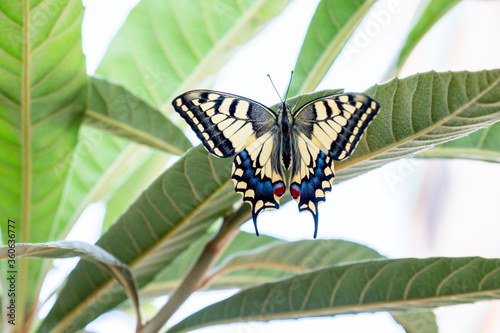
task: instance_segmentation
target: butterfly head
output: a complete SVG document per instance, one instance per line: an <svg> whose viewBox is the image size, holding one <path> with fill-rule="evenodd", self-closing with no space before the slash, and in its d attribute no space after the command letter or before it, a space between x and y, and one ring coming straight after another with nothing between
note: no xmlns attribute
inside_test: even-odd
<svg viewBox="0 0 500 333"><path fill-rule="evenodd" d="M287 103L286 100L282 102L281 102L278 107L278 114L292 113L291 112L291 108L290 104Z"/></svg>

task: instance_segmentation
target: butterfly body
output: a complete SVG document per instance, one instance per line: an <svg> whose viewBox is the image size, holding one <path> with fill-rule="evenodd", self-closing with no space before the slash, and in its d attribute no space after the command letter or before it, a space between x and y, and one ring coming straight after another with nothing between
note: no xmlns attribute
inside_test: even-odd
<svg viewBox="0 0 500 333"><path fill-rule="evenodd" d="M315 238L317 233L318 217L318 203L325 201L325 193L330 191L334 178L333 160L342 160L350 156L368 125L378 112L379 104L368 95L355 93L335 94L318 98L300 106L294 111L286 101L280 103L277 112L255 101L239 96L211 90L193 90L178 96L172 103L176 111L185 119L209 152L218 157L228 157L236 155L233 164L232 178L235 188L252 207L252 216L257 234L257 216L263 210L279 208L279 199L284 195L287 185L293 198L298 204L300 211L308 210L313 215L315 223ZM284 180L284 170L290 170L290 179Z"/></svg>

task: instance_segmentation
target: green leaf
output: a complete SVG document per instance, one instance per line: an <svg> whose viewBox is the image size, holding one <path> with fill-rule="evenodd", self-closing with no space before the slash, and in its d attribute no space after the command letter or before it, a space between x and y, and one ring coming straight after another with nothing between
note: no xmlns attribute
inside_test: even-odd
<svg viewBox="0 0 500 333"><path fill-rule="evenodd" d="M116 135L122 136L130 140L145 144L151 147L160 149L166 152L181 155L192 146L181 130L173 124L163 115L159 111L135 96L122 87L102 79L96 78L91 78L88 108L86 112L85 123Z"/></svg>
<svg viewBox="0 0 500 333"><path fill-rule="evenodd" d="M84 11L80 0L45 0L34 3L26 1L1 1L0 6L0 74L0 147L0 216L14 220L17 224L17 241L29 243L47 241L63 190L64 183L69 167L68 162L76 144L78 130L85 108L87 85L84 56L81 45L81 24ZM17 302L19 322L28 321L23 315L31 312L30 306L36 307L37 291L44 277L40 262L23 261L19 269ZM3 241L8 233L2 229Z"/></svg>
<svg viewBox="0 0 500 333"><path fill-rule="evenodd" d="M106 231L120 216L129 207L130 203L135 201L142 192L144 187L148 187L164 169L168 158L165 154L157 152L148 152L138 159L139 163L134 163L120 178L116 183L114 187L110 189L102 199L106 204L106 211L103 223L103 231Z"/></svg>
<svg viewBox="0 0 500 333"><path fill-rule="evenodd" d="M254 250L236 253L228 258L214 270L209 278L219 285L227 286L227 288L244 287L254 284L266 282L271 280L285 277L295 273L300 273L328 265L365 259L384 258L378 252L363 245L343 240L303 240L301 241L272 243Z"/></svg>
<svg viewBox="0 0 500 333"><path fill-rule="evenodd" d="M54 242L31 244L26 244L20 243L15 245L15 258L61 258L80 257L89 263L95 265L108 274L116 279L116 280L124 289L133 305L138 324L141 322L141 316L139 308L139 300L135 281L131 271L127 266L110 254L98 246L79 241L58 241ZM8 260L11 258L9 250L12 248L8 246L4 246L0 248L0 260Z"/></svg>
<svg viewBox="0 0 500 333"><path fill-rule="evenodd" d="M379 101L381 108L379 114L370 126L351 157L335 165L336 177L335 182L340 182L404 157L410 156L442 143L464 136L480 128L489 126L500 119L500 69L476 72L448 72L442 73L430 72L418 74L402 79L394 79L382 85L376 85L368 89L367 93Z"/></svg>
<svg viewBox="0 0 500 333"><path fill-rule="evenodd" d="M418 154L416 157L431 158L457 158L483 161L490 162L500 163L500 123L496 123L490 127L476 131L462 138L444 143L424 152Z"/></svg>
<svg viewBox="0 0 500 333"><path fill-rule="evenodd" d="M202 147L197 147L190 150L151 185L105 234L95 243L114 255L131 268L140 288L152 280L156 274L206 232L213 221L231 209L233 204L239 197L234 191L229 177L231 165L226 160L213 157ZM72 322L75 328L83 327L102 313L112 308L124 300L125 296L110 277L105 275L94 266L81 262L71 273L54 306L41 325L39 331L59 332ZM76 296L72 291L77 285L79 292Z"/></svg>
<svg viewBox="0 0 500 333"><path fill-rule="evenodd" d="M350 313L405 310L427 308L486 300L498 299L500 290L500 260L475 257L458 258L392 259L370 261L330 266L244 290L222 301L207 307L184 319L168 331L172 333L192 331L197 328L226 323L246 321L262 321L308 317L330 316Z"/></svg>
<svg viewBox="0 0 500 333"><path fill-rule="evenodd" d="M371 7L375 2L375 0L349 0L345 1L329 0L322 0L319 4L308 28L294 71L294 75L289 92L291 96L307 92L314 91L328 71L335 60L359 24Z"/></svg>
<svg viewBox="0 0 500 333"><path fill-rule="evenodd" d="M127 146L126 140L112 136L90 127L82 126L80 130L78 143L75 150L70 164L71 166L64 193L71 193L71 195L64 195L56 218L52 226L51 235L50 239L64 238L83 211L89 204L98 200L115 182L117 178L109 176L117 176L126 159L120 158L120 151ZM136 154L133 158L138 158ZM108 174L105 170L109 170Z"/></svg>
<svg viewBox="0 0 500 333"><path fill-rule="evenodd" d="M253 0L233 1L217 0L208 2L192 1L167 1L143 0L130 12L127 21L116 35L98 69L98 73L113 79L151 104L160 107L161 111L171 110L171 101L179 94L191 89L209 85L212 80L206 79L216 74L238 48L253 37L273 18L281 12L290 0Z"/></svg>
<svg viewBox="0 0 500 333"><path fill-rule="evenodd" d="M438 333L439 331L436 320L435 314L431 311L407 311L402 313L398 313L392 312L391 314L396 321L405 329L406 333Z"/></svg>
<svg viewBox="0 0 500 333"><path fill-rule="evenodd" d="M387 77L391 77L397 75L405 63L411 53L416 46L425 35L444 15L456 5L461 0L435 0L431 1L428 1L426 8L422 10L420 16L416 19L411 31L410 31L400 52L394 63L393 68L391 68Z"/></svg>
<svg viewBox="0 0 500 333"><path fill-rule="evenodd" d="M227 288L240 288L286 277L297 273L301 273L326 266L331 265L369 259L376 259L385 258L376 251L366 246L352 242L341 240L303 240L292 242L275 242L251 251L244 251L236 253L229 257L220 265L214 271L207 279L217 286L223 286ZM436 325L434 314L430 312L420 311L417 315L406 313L391 314L400 324L407 328L407 332L411 332L413 327L431 327ZM430 332L428 329L421 332Z"/></svg>

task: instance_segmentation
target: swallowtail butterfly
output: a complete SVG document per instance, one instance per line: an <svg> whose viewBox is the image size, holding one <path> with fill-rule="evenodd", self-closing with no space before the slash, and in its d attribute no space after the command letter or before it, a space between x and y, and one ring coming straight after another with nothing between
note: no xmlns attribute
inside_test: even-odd
<svg viewBox="0 0 500 333"><path fill-rule="evenodd" d="M255 230L258 236L257 215L265 209L279 209L279 199L284 195L288 183L291 195L298 204L299 211L309 211L313 216L315 224L314 238L316 238L318 223L318 203L325 201L325 192L330 191L334 178L334 168L333 161L341 161L350 156L369 124L379 111L379 103L364 93L339 93L318 98L298 107L295 112L285 100L281 102L276 112L262 104L247 98L222 92L209 90L193 90L185 93L174 99L172 103L175 109L187 122L209 152L217 157L224 158L236 155L233 164L232 179L235 185L235 191L241 193L244 201L250 203ZM284 169L291 169L290 180L285 183L284 176Z"/></svg>

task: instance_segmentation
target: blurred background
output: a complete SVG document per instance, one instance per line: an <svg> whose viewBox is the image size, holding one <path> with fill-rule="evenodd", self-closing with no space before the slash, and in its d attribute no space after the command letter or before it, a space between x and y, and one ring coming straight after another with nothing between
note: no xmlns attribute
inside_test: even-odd
<svg viewBox="0 0 500 333"><path fill-rule="evenodd" d="M318 238L338 238L357 242L370 246L389 258L443 256L465 256L500 257L500 164L463 160L404 159L388 165L333 187L326 200L319 208L320 217ZM319 0L293 0L285 11L255 38L237 52L219 73L213 87L205 87L245 96L268 105L276 104L279 100L267 77L269 73L280 93L284 94L310 20ZM467 0L459 3L426 35L411 55L399 77L432 70L443 71L477 70L500 68L500 40L497 35L500 30L500 1L479 1ZM421 9L421 1L380 0L375 4L317 90L343 88L347 91L362 91L374 84L386 81L389 67L411 26L414 15ZM377 313L259 323L250 323L203 328L196 332L274 332L278 330L300 331L381 332L405 332L387 313ZM89 74L93 74L109 43L138 0L83 0L86 10L83 28L83 40ZM435 310L440 332L500 332L500 301L439 308ZM261 233L288 240L311 239L314 228L311 214L298 214L297 204L293 202L276 211L266 212L259 217L259 229ZM86 210L67 238L94 243L98 239L106 206L96 202ZM134 332L133 318L120 311L112 311L88 325L87 330L94 332ZM205 292L194 295L173 318L175 322L204 306L229 296L233 292ZM55 270L47 277L42 296L47 298L78 261L77 260L55 260ZM247 222L241 228L254 233L252 222ZM167 298L157 299L156 306L162 305ZM396 11L388 12L388 6L395 6Z"/></svg>

